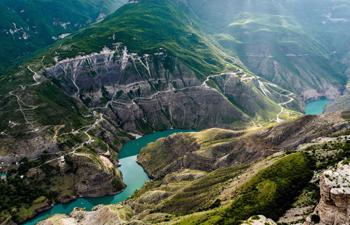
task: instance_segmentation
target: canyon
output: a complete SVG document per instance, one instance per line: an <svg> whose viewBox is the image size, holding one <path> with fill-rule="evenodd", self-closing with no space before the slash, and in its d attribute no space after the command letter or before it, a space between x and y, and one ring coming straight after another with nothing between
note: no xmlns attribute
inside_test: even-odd
<svg viewBox="0 0 350 225"><path fill-rule="evenodd" d="M122 146L139 137L159 131L181 129L193 132L175 134L150 143L142 149L137 159L151 180L129 198L114 202L119 204L97 206L91 211L77 208L69 215L56 215L39 224L99 224L103 223L124 224L237 224L245 219L247 223L275 223L270 218L277 221L305 220L304 216L289 216L296 212L312 213L317 201L317 175L348 157L346 137L350 128L346 86L348 65L346 53L347 34L339 38L346 27L336 19L340 2L307 4L301 13L301 4L289 0L282 3L264 1L264 7L259 7L259 1L243 4L222 0L219 5L202 0L194 2L183 0L142 0L129 2L104 19L59 40L0 77L0 170L6 179L0 182L1 203L0 222L21 223L54 205L79 199L115 195L125 190ZM311 116L302 114L312 100L321 101L324 97L333 102L325 108L325 115ZM330 4L334 7L326 23L337 23L330 31L336 34L334 38L315 22ZM335 207L323 198L325 194L322 188L320 208ZM321 220L329 220L322 210ZM319 13L310 13L315 6ZM325 179L321 177L321 188Z"/></svg>

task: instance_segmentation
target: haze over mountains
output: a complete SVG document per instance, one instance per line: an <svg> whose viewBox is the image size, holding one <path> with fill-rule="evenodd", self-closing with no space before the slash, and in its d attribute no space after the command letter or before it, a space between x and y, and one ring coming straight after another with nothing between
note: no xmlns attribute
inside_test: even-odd
<svg viewBox="0 0 350 225"><path fill-rule="evenodd" d="M0 0L0 42L4 46L0 52L0 170L5 172L6 181L0 181L0 222L21 223L50 208L52 204L69 202L79 197L95 197L114 194L124 189L123 177L118 168L118 155L122 145L136 136L174 128L202 132L174 135L151 144L142 150L138 160L153 179L122 206L105 206L90 212L77 211L70 216L59 216L47 220L42 224L60 224L68 221L73 224L135 223L146 224L238 224L252 216L262 214L278 221L288 209L308 207L304 214L310 216L318 200L318 189L312 176L348 157L349 114L348 110L349 44L350 2L342 0L327 1L273 0L217 0L184 0L96 1L71 0L65 3L56 0L14 1ZM302 115L306 101L324 97L337 101L326 110L332 114L316 117ZM296 168L292 174L290 168Z"/></svg>
<svg viewBox="0 0 350 225"><path fill-rule="evenodd" d="M339 94L339 87L343 87L347 80L349 40L347 31L349 20L349 1L311 1L305 2L289 0L285 1L222 1L218 3L211 1L188 1L187 3L200 19L206 22L205 27L224 47L240 58L244 65L257 74L287 89L301 93L304 99L325 95L332 97Z"/></svg>

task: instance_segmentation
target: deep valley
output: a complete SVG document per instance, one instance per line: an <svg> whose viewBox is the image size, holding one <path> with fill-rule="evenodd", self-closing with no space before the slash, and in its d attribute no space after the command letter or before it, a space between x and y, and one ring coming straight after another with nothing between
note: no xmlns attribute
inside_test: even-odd
<svg viewBox="0 0 350 225"><path fill-rule="evenodd" d="M0 0L0 41L5 47L0 54L0 224L53 225L152 224L319 224L328 225L349 223L347 211L349 165L350 115L349 84L349 42L350 2L341 0L327 1L272 0L252 1L221 0L215 1L160 0L98 1L71 0L66 5L52 0L22 1L13 2ZM44 11L48 12L41 18L35 17Z"/></svg>

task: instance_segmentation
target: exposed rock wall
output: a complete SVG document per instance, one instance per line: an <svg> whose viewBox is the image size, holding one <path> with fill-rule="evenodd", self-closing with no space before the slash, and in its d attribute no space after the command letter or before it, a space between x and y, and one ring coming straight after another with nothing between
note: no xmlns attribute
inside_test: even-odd
<svg viewBox="0 0 350 225"><path fill-rule="evenodd" d="M260 215L258 216L254 216L245 221L243 221L241 225L277 225L274 221L265 217L265 216Z"/></svg>
<svg viewBox="0 0 350 225"><path fill-rule="evenodd" d="M320 184L320 188L321 198L319 203L315 210L314 214L309 217L305 225L312 225L316 224L325 225L346 225L350 224L350 164L343 165L341 162L335 169L325 171L321 177Z"/></svg>
<svg viewBox="0 0 350 225"><path fill-rule="evenodd" d="M82 155L77 157L73 160L77 167L76 176L74 187L75 191L78 196L91 197L98 197L107 195L111 195L115 194L121 190L125 187L122 181L122 176L118 169L117 171L113 164L109 160L109 159L103 156L100 156L96 159L91 159L91 156ZM85 159L87 156L88 160Z"/></svg>
<svg viewBox="0 0 350 225"><path fill-rule="evenodd" d="M119 124L123 129L134 132L146 132L174 127L183 128L201 129L215 126L228 127L235 123L244 124L252 119L273 120L281 109L277 103L289 100L288 96L283 94L281 90L272 85L259 81L257 77L248 75L241 71L212 75L201 77L186 65L175 57L168 55L166 51L162 49L152 55L139 55L128 52L127 48L118 47L114 50L105 49L99 53L68 59L58 62L53 67L45 69L45 75L60 83L64 90L71 95L81 99L88 106L102 111Z"/></svg>

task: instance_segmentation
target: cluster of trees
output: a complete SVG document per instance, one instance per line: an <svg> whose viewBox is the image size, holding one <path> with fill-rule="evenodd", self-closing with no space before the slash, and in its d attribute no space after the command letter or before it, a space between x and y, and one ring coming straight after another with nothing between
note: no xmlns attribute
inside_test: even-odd
<svg viewBox="0 0 350 225"><path fill-rule="evenodd" d="M26 158L20 161L18 169L9 171L6 180L0 180L0 223L6 220L10 215L14 221L21 222L23 219L23 215L21 215L25 210L30 208L34 200L42 196L44 196L50 199L55 199L55 193L51 192L48 187L50 184L50 179L39 179L27 177L26 175L30 168L31 168L41 162L29 162ZM48 166L45 166L41 169L45 172L44 176L47 177L46 172L50 172L52 168L48 168Z"/></svg>

